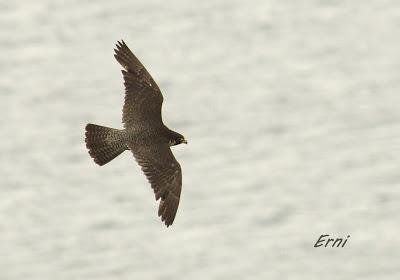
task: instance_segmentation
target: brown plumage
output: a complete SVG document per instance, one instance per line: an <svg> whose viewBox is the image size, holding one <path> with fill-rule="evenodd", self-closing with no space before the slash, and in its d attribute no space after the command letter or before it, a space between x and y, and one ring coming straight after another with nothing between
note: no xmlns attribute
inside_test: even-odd
<svg viewBox="0 0 400 280"><path fill-rule="evenodd" d="M161 199L159 207L158 214L167 227L173 223L179 204L182 182L182 176L181 167L170 150L170 146L187 143L182 135L167 128L163 123L161 115L161 109L163 97L159 88L151 76L140 62L123 41L117 43L114 56L124 69L122 71L125 88L125 99L122 119L124 126L122 130L91 124L86 125L86 137L85 141L90 155L98 165L104 165L126 150L131 150L133 154L154 190L156 200Z"/></svg>

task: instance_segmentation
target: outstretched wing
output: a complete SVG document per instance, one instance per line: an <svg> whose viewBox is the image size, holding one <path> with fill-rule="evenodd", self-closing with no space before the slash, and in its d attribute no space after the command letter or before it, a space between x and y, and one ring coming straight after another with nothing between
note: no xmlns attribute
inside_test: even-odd
<svg viewBox="0 0 400 280"><path fill-rule="evenodd" d="M143 127L144 126L158 124L162 123L161 110L163 99L160 89L146 69L126 45L122 40L116 44L115 55L113 55L125 70L122 70L125 88L125 100L123 108L123 115L122 119L125 128Z"/></svg>
<svg viewBox="0 0 400 280"><path fill-rule="evenodd" d="M131 150L151 185L155 194L156 201L161 198L158 214L167 227L173 223L179 205L182 182L182 172L179 164L172 153L168 144L157 144L159 145L143 146L137 147L129 144Z"/></svg>

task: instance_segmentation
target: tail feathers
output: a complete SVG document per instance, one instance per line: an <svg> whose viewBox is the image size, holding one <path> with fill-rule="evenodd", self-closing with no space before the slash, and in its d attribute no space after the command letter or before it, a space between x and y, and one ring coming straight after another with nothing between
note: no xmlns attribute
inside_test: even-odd
<svg viewBox="0 0 400 280"><path fill-rule="evenodd" d="M127 149L124 130L115 129L106 127L93 124L87 124L86 127L85 139L86 145L89 151L90 156L94 159L95 163L101 166L111 161L125 150Z"/></svg>

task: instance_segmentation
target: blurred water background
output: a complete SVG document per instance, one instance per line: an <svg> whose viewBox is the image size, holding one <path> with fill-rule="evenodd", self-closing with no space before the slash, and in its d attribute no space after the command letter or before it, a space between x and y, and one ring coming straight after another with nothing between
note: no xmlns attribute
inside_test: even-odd
<svg viewBox="0 0 400 280"><path fill-rule="evenodd" d="M400 205L400 109L400 2L395 0L313 1L86 1L70 0L0 1L0 103L1 145L0 160L0 280L143 279L400 279ZM84 142L84 125L89 122L120 128L124 86L119 66L113 57L114 42L123 38L157 81L164 94L163 118L168 126L186 136L190 144L175 147L173 151L183 168L183 193L175 224L167 229L159 220L152 191L129 151L103 167L96 166L87 153ZM320 234L342 237L351 236L344 248L313 248Z"/></svg>

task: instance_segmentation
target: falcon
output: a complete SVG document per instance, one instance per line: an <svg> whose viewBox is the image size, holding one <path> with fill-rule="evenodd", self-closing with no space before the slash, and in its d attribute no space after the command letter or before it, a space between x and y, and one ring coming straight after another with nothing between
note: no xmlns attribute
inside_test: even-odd
<svg viewBox="0 0 400 280"><path fill-rule="evenodd" d="M106 164L126 150L130 150L147 178L154 192L156 201L160 200L158 215L168 228L173 222L176 215L180 199L182 180L182 173L180 165L171 151L170 147L176 145L187 142L183 136L165 126L162 120L161 109L163 101L163 97L159 87L149 73L127 46L123 40L117 42L114 57L124 69L122 71L125 89L125 98L122 113L122 120L124 129L111 128L90 123L86 125L85 140L87 149L94 162L101 166Z"/></svg>

